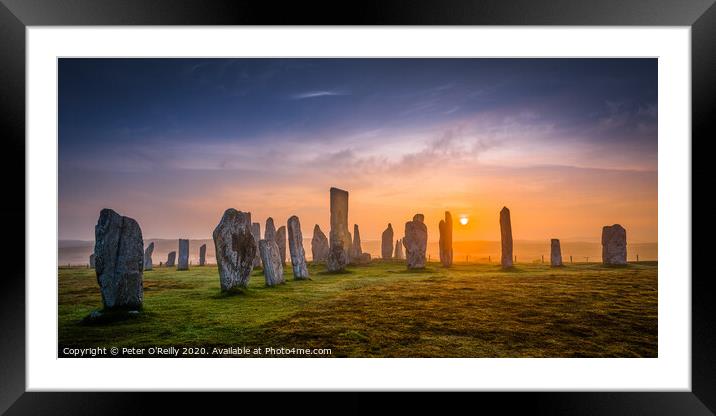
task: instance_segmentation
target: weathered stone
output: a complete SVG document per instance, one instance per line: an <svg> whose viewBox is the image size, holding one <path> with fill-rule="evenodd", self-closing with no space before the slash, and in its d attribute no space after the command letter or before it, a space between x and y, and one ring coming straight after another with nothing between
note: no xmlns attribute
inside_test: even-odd
<svg viewBox="0 0 716 416"><path fill-rule="evenodd" d="M561 252L560 241L559 239L551 239L551 244L550 263L552 267L559 267L563 265Z"/></svg>
<svg viewBox="0 0 716 416"><path fill-rule="evenodd" d="M422 214L417 214L413 219L413 221L406 222L405 227L405 235L403 239L403 244L406 250L407 267L410 269L417 269L425 267L426 259L427 237L427 228L422 220L423 218Z"/></svg>
<svg viewBox="0 0 716 416"><path fill-rule="evenodd" d="M153 267L153 263L152 256L154 249L154 241L147 246L147 247L144 252L144 258L143 265L144 271L151 271Z"/></svg>
<svg viewBox="0 0 716 416"><path fill-rule="evenodd" d="M285 266L286 262L286 237L287 239L286 230L286 226L282 226L277 229L275 241L276 241L278 248L282 264Z"/></svg>
<svg viewBox="0 0 716 416"><path fill-rule="evenodd" d="M189 270L189 239L179 239L179 252L178 259L177 270Z"/></svg>
<svg viewBox="0 0 716 416"><path fill-rule="evenodd" d="M451 213L445 210L445 219L440 221L439 226L440 237L439 238L439 250L440 260L444 267L451 267L453 262L453 254L452 237L453 225Z"/></svg>
<svg viewBox="0 0 716 416"><path fill-rule="evenodd" d="M513 266L513 241L512 236L510 212L507 207L503 207L500 213L501 247L501 264L503 268L509 268Z"/></svg>
<svg viewBox="0 0 716 416"><path fill-rule="evenodd" d="M92 269L96 268L95 267L95 256L94 254L90 254L89 259L89 267Z"/></svg>
<svg viewBox="0 0 716 416"><path fill-rule="evenodd" d="M303 238L299 218L296 216L291 216L288 220L288 238L289 248L294 279L299 280L309 279L309 277L303 244Z"/></svg>
<svg viewBox="0 0 716 416"><path fill-rule="evenodd" d="M270 240L274 240L275 242L276 236L276 229L274 223L274 221L272 217L270 217L266 220L266 224L264 234L264 239Z"/></svg>
<svg viewBox="0 0 716 416"><path fill-rule="evenodd" d="M344 257L349 260L350 249L352 244L350 232L348 230L348 202L349 192L333 187L330 190L330 222L331 228L329 234L329 238L330 246L333 247L337 241L341 241L346 255Z"/></svg>
<svg viewBox="0 0 716 416"><path fill-rule="evenodd" d="M206 263L206 244L202 244L200 247L199 254L199 264L200 266L204 266Z"/></svg>
<svg viewBox="0 0 716 416"><path fill-rule="evenodd" d="M166 261L164 266L167 267L171 267L175 266L176 258L176 251L172 251L168 253L167 261Z"/></svg>
<svg viewBox="0 0 716 416"><path fill-rule="evenodd" d="M312 258L314 263L324 262L327 260L329 253L329 244L327 238L320 228L317 223L314 227L312 241L311 240Z"/></svg>
<svg viewBox="0 0 716 416"><path fill-rule="evenodd" d="M361 245L359 228L357 224L354 224L353 238L350 253L350 262L353 263L359 262L362 255L362 250Z"/></svg>
<svg viewBox="0 0 716 416"><path fill-rule="evenodd" d="M259 242L261 238L260 229L260 223L251 223L251 232L256 244L257 249L255 258L253 263L253 267L261 267L261 261L259 252L258 247Z"/></svg>
<svg viewBox="0 0 716 416"><path fill-rule="evenodd" d="M391 259L392 257L393 246L392 244L394 236L394 232L391 224L389 223L387 228L383 232L381 238L381 257L384 259Z"/></svg>
<svg viewBox="0 0 716 416"><path fill-rule="evenodd" d="M424 215L422 214L415 214L413 218L413 221L424 222Z"/></svg>
<svg viewBox="0 0 716 416"><path fill-rule="evenodd" d="M100 213L99 219L95 229L95 244L94 251L96 276L100 289L104 309L137 309L142 307L143 299L143 266L144 256L142 232L137 222L132 218L121 216L111 209L103 209Z"/></svg>
<svg viewBox="0 0 716 416"><path fill-rule="evenodd" d="M275 239L270 240L266 239L262 239L259 243L259 249L263 265L263 271L265 278L265 282L267 286L273 286L284 283L283 272L283 266L281 262L279 251Z"/></svg>
<svg viewBox="0 0 716 416"><path fill-rule="evenodd" d="M394 258L400 260L404 259L403 250L402 246L403 248L402 240L396 240Z"/></svg>
<svg viewBox="0 0 716 416"><path fill-rule="evenodd" d="M255 256L258 249L255 241L251 233L251 213L243 212L230 208L225 211L219 223L213 232L213 238L215 245L215 253L217 265L219 271L221 290L228 291L238 288L244 288L248 286Z"/></svg>
<svg viewBox="0 0 716 416"><path fill-rule="evenodd" d="M627 248L626 231L620 224L615 224L611 226L604 226L602 232L602 258L605 265L627 265Z"/></svg>
<svg viewBox="0 0 716 416"><path fill-rule="evenodd" d="M344 271L347 264L348 264L348 260L343 244L342 240L338 240L330 246L329 254L326 261L327 269L330 272L340 272Z"/></svg>

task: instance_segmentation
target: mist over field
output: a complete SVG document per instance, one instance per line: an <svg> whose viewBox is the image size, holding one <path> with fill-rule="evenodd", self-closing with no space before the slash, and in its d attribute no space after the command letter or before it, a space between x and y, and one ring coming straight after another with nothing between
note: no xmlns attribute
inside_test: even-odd
<svg viewBox="0 0 716 416"><path fill-rule="evenodd" d="M453 244L455 262L487 262L490 255L492 263L499 263L500 249L500 241L458 241ZM88 257L93 252L94 242L90 241L68 240L59 240L58 262L59 266L88 264ZM564 263L569 262L569 256L573 256L573 262L585 262L588 256L590 262L601 262L601 243L561 241ZM549 241L523 241L517 240L514 244L514 252L517 257L518 262L531 262L540 260L543 254L548 264L550 250ZM636 243L627 245L628 261L635 261L638 253L640 261L653 261L658 260L658 243ZM158 239L145 240L145 248L151 241L155 243L153 258L153 263L157 265L161 262L166 262L168 252L178 250L178 240ZM189 260L194 264L198 264L199 248L203 243L207 245L207 262L211 264L215 263L215 249L213 240L209 239L190 240ZM363 251L370 253L373 258L380 258L380 241L375 240L361 241ZM438 242L429 242L427 246L427 253L433 261L439 260ZM311 251L311 238L304 238L304 246L307 260L312 260Z"/></svg>

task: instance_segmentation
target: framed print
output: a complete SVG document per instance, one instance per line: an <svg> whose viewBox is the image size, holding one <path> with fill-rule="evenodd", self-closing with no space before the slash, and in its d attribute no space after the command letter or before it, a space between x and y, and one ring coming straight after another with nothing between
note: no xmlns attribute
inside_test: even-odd
<svg viewBox="0 0 716 416"><path fill-rule="evenodd" d="M559 13L549 13L537 3L417 5L409 9L391 2L335 16L289 6L277 12L268 6L157 2L137 10L111 0L99 8L87 2L5 2L3 6L3 111L10 152L7 175L25 171L23 210L8 204L8 218L26 218L8 222L8 249L15 253L23 234L25 262L11 261L3 303L3 406L10 414L131 409L137 392L164 391L478 391L486 401L503 404L505 394L529 397L531 411L581 413L710 414L715 409L712 317L709 280L692 272L692 138L707 135L714 93L716 8L709 2L630 4L565 3ZM91 403L74 392L93 392Z"/></svg>

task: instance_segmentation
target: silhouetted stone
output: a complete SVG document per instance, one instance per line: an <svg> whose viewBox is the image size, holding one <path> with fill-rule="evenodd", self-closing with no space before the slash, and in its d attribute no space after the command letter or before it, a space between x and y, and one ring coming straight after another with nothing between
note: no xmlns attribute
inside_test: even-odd
<svg viewBox="0 0 716 416"><path fill-rule="evenodd" d="M504 207L500 212L501 247L501 264L503 268L509 268L513 266L513 241L512 236L510 212L508 208Z"/></svg>
<svg viewBox="0 0 716 416"><path fill-rule="evenodd" d="M439 250L440 260L444 267L448 267L452 266L453 260L452 234L453 228L452 216L449 211L445 211L445 219L440 221L439 226L440 237L439 238Z"/></svg>
<svg viewBox="0 0 716 416"><path fill-rule="evenodd" d="M171 267L175 266L176 260L176 251L172 251L168 253L167 261L165 263L165 267Z"/></svg>
<svg viewBox="0 0 716 416"><path fill-rule="evenodd" d="M144 252L144 256L143 267L144 271L151 271L153 267L152 255L154 250L154 244L152 241L147 247Z"/></svg>
<svg viewBox="0 0 716 416"><path fill-rule="evenodd" d="M387 228L383 232L381 238L381 257L384 259L391 259L392 257L393 246L392 244L394 236L394 232L391 224L389 223Z"/></svg>
<svg viewBox="0 0 716 416"><path fill-rule="evenodd" d="M314 263L323 262L327 260L330 250L328 240L324 233L321 230L317 223L314 227L312 241L311 240L312 258Z"/></svg>
<svg viewBox="0 0 716 416"><path fill-rule="evenodd" d="M329 254L326 263L328 272L339 272L344 271L346 266L348 262L347 256L341 240L337 240L330 248Z"/></svg>
<svg viewBox="0 0 716 416"><path fill-rule="evenodd" d="M285 268L286 262L286 241L287 237L286 226L282 226L277 229L276 234L275 240L277 244L282 264Z"/></svg>
<svg viewBox="0 0 716 416"><path fill-rule="evenodd" d="M415 214L413 218L413 221L424 222L424 215L422 214Z"/></svg>
<svg viewBox="0 0 716 416"><path fill-rule="evenodd" d="M305 251L303 245L303 238L300 226L300 222L298 216L291 216L288 220L288 236L289 248L294 278L294 279L299 280L308 279L309 277L305 256Z"/></svg>
<svg viewBox="0 0 716 416"><path fill-rule="evenodd" d="M92 269L96 268L95 267L95 256L94 254L90 254L89 259L89 267Z"/></svg>
<svg viewBox="0 0 716 416"><path fill-rule="evenodd" d="M405 227L405 236L403 239L403 244L406 250L407 268L412 269L425 268L427 241L427 228L423 221L423 217L421 213L414 216L413 221L406 222Z"/></svg>
<svg viewBox="0 0 716 416"><path fill-rule="evenodd" d="M263 266L263 271L265 278L265 282L267 286L273 286L279 284L284 283L283 273L283 269L278 248L275 239L270 240L266 239L262 239L259 243L259 248Z"/></svg>
<svg viewBox="0 0 716 416"><path fill-rule="evenodd" d="M179 239L179 254L178 259L177 270L189 270L189 239Z"/></svg>
<svg viewBox="0 0 716 416"><path fill-rule="evenodd" d="M213 239L215 244L216 260L220 278L221 291L227 291L237 288L244 288L248 286L255 256L258 249L251 232L251 213L243 212L230 208L225 211L219 223L213 232Z"/></svg>
<svg viewBox="0 0 716 416"><path fill-rule="evenodd" d="M330 190L330 222L331 228L329 234L329 241L331 248L335 245L337 241L341 241L346 255L344 256L347 262L349 259L350 249L352 244L350 232L348 230L348 202L349 192L333 187Z"/></svg>
<svg viewBox="0 0 716 416"><path fill-rule="evenodd" d="M394 256L392 256L396 259L400 260L404 259L403 251L403 247L402 240L396 240Z"/></svg>
<svg viewBox="0 0 716 416"><path fill-rule="evenodd" d="M206 263L206 244L202 244L200 247L199 254L199 264L200 266L204 266Z"/></svg>
<svg viewBox="0 0 716 416"><path fill-rule="evenodd" d="M275 241L276 237L276 229L274 223L274 221L272 217L270 217L266 220L266 224L264 234L264 239L271 240Z"/></svg>
<svg viewBox="0 0 716 416"><path fill-rule="evenodd" d="M602 258L605 265L627 265L627 250L626 231L620 224L615 224L611 226L604 226L602 233Z"/></svg>
<svg viewBox="0 0 716 416"><path fill-rule="evenodd" d="M559 239L551 239L551 244L550 263L552 267L559 267L563 265L561 252L560 241Z"/></svg>
<svg viewBox="0 0 716 416"><path fill-rule="evenodd" d="M111 209L103 209L100 213L99 219L95 229L95 244L94 251L96 276L100 288L103 305L105 309L138 309L142 307L143 299L143 266L144 256L142 232L137 222L132 218L121 216Z"/></svg>
<svg viewBox="0 0 716 416"><path fill-rule="evenodd" d="M359 262L362 255L362 250L361 245L359 228L357 224L354 224L354 230L352 243L350 253L350 262L353 263Z"/></svg>
<svg viewBox="0 0 716 416"><path fill-rule="evenodd" d="M259 242L261 238L260 229L260 223L251 223L251 232L256 244L257 249L255 258L253 263L253 267L261 267L261 261L259 252L258 247Z"/></svg>

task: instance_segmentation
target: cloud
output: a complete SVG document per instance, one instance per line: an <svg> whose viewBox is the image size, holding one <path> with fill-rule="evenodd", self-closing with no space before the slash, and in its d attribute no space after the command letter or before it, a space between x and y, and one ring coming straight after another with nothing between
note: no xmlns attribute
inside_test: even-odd
<svg viewBox="0 0 716 416"><path fill-rule="evenodd" d="M351 95L350 93L345 91L331 90L320 90L318 91L310 91L302 93L292 95L291 99L295 100L299 100L330 96L340 96Z"/></svg>

